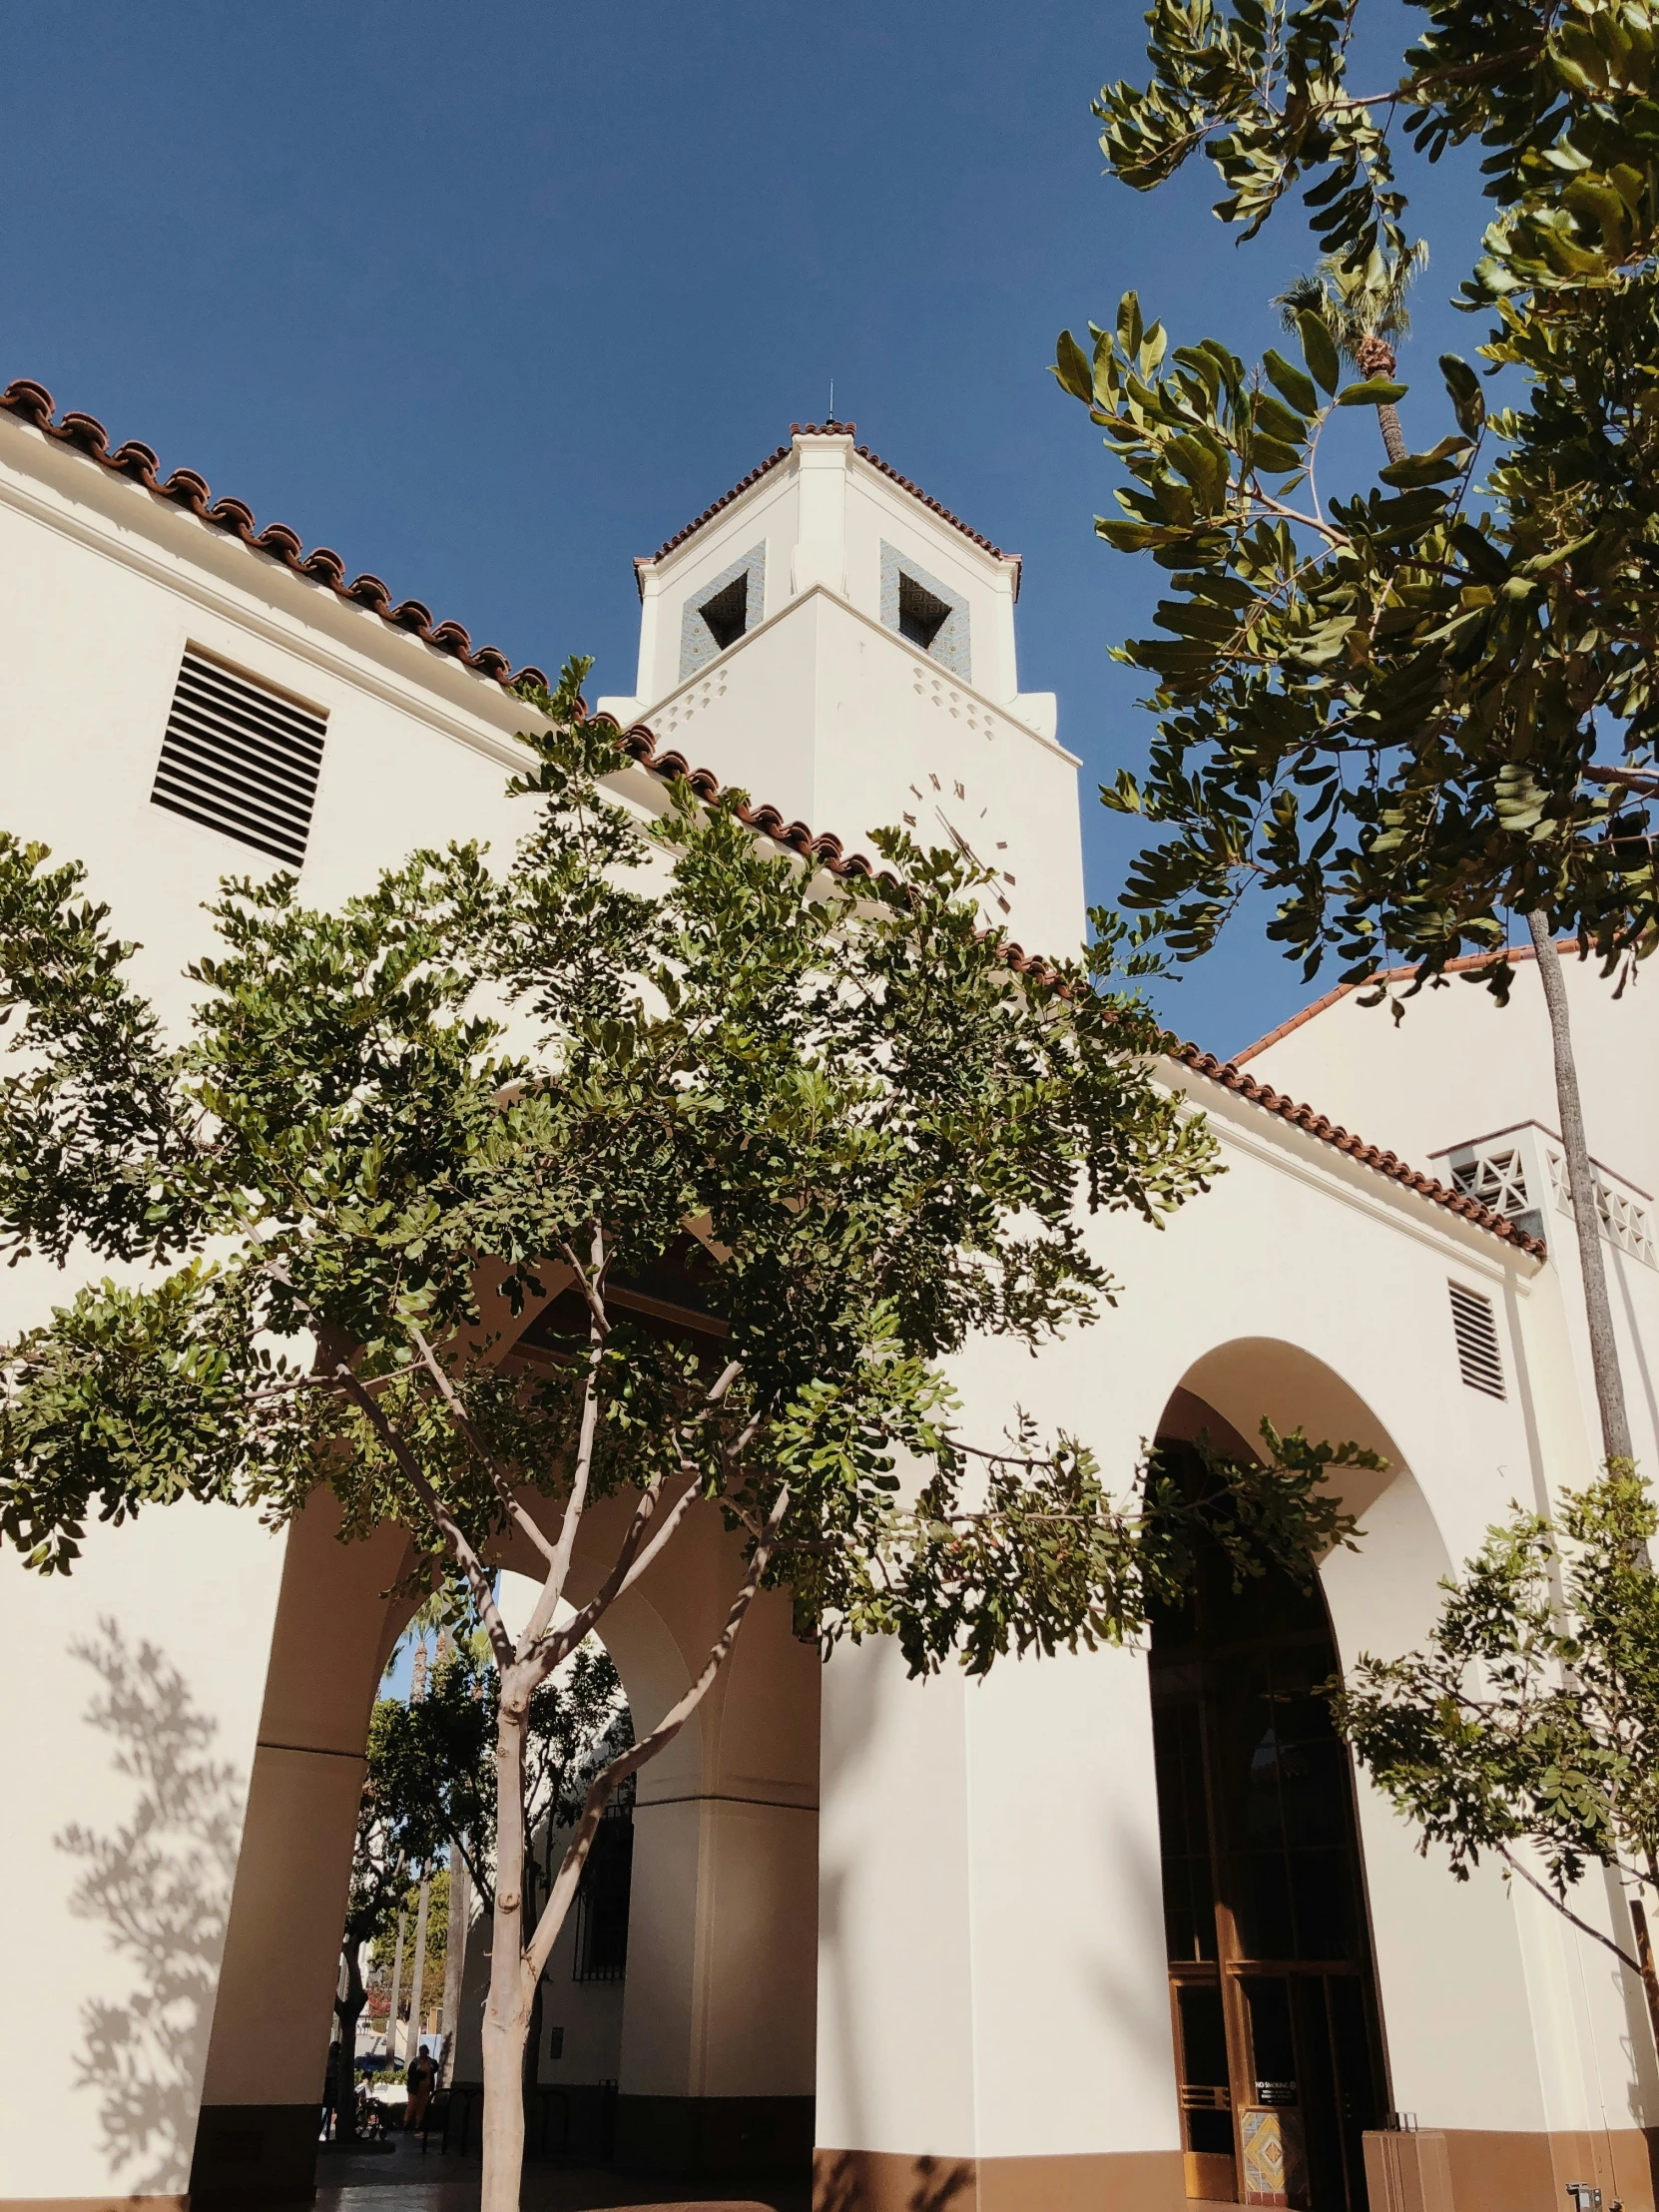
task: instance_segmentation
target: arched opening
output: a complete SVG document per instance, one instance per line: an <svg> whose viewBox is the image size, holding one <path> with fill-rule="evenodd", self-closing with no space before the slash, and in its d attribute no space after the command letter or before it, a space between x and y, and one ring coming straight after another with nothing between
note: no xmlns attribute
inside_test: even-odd
<svg viewBox="0 0 1659 2212"><path fill-rule="evenodd" d="M1383 2054L1351 1762L1318 1687L1339 1671L1338 1652L1322 1588L1274 1570L1237 1587L1220 1547L1202 1547L1191 1598L1154 1618L1149 1667L1158 1791L1165 1921L1187 2196L1203 2200L1309 2208L1307 2212L1366 2212L1363 2132L1379 2125L1385 2098ZM1218 1449L1248 1457L1251 1448L1215 1406L1184 1387L1170 1400L1158 1442L1166 1464L1193 1480L1201 1470L1194 1440L1204 1433Z"/></svg>

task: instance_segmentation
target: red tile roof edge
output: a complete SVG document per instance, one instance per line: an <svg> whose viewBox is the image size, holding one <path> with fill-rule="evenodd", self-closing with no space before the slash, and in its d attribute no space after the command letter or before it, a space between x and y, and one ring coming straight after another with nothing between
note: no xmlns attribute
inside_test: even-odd
<svg viewBox="0 0 1659 2212"><path fill-rule="evenodd" d="M1232 1092L1274 1114L1396 1183L1458 1215L1531 1256L1543 1259L1548 1247L1478 1201L1409 1166L1390 1151L1382 1151L1336 1124L1312 1108L1243 1073L1236 1061L1223 1062L1193 1045L1173 1044L1169 1055Z"/></svg>
<svg viewBox="0 0 1659 2212"><path fill-rule="evenodd" d="M379 579L365 573L346 583L344 561L327 547L316 547L305 555L299 534L277 522L259 529L248 505L229 496L215 500L207 482L194 470L176 467L163 481L156 452L133 439L112 450L105 427L91 415L70 411L55 421L55 401L46 386L22 377L0 391L0 407L54 440L68 445L112 473L129 478L159 498L170 500L343 600L365 607L384 621L507 690L526 679L546 685L545 674L532 666L513 670L507 656L492 646L473 647L468 631L452 619L436 623L423 603L409 599L393 605L390 590Z"/></svg>
<svg viewBox="0 0 1659 2212"><path fill-rule="evenodd" d="M1171 1036L1165 1049L1168 1057L1409 1190L1535 1258L1546 1258L1546 1244L1518 1229L1508 1218L1332 1123L1326 1116L1243 1073L1237 1061L1225 1061ZM817 834L801 821L786 824L778 809L743 802L738 819L773 842L819 862L837 878L875 877L877 871L865 854L845 853L841 840L830 834ZM692 769L678 751L658 752L655 734L642 722L624 729L607 713L587 718L617 730L623 747L638 765L666 782L685 781L699 798L712 802L723 794L722 781L709 769ZM1008 965L1015 972L1053 976L1050 964L1011 942L1003 946Z"/></svg>
<svg viewBox="0 0 1659 2212"><path fill-rule="evenodd" d="M1235 1055L1232 1064L1240 1066L1296 1030L1352 992L1379 984L1407 979L1418 973L1415 966L1405 965L1383 971L1367 984L1340 984ZM1448 961L1440 972L1448 974L1461 973L1489 964L1494 955L1483 953L1466 955ZM1507 956L1511 963L1536 958L1534 948L1528 945L1508 947ZM1563 948L1570 946L1576 951L1579 940L1569 937L1559 940Z"/></svg>
<svg viewBox="0 0 1659 2212"><path fill-rule="evenodd" d="M673 552L697 531L790 456L796 438L819 436L844 437L853 442L857 455L990 555L1014 567L1014 599L1018 599L1022 565L1020 556L1006 553L864 445L855 444L855 422L791 424L791 442L780 446L698 516L666 540L652 555L635 558L636 579L644 593L639 571Z"/></svg>
<svg viewBox="0 0 1659 2212"><path fill-rule="evenodd" d="M283 524L270 524L257 533L253 511L232 498L215 501L203 477L180 467L160 481L158 455L134 440L112 451L103 425L89 415L71 412L57 422L51 392L30 379L14 379L0 394L0 408L164 499L169 499L345 600L367 607L387 622L508 689L526 679L547 687L544 673L530 666L513 673L505 656L493 647L472 648L467 632L454 621L433 625L429 611L413 600L392 607L387 587L369 575L344 583L344 563L325 547L301 557L301 539ZM1241 1073L1238 1065L1171 1038L1169 1056L1534 1256L1542 1257L1546 1247L1494 1212L1331 1124L1327 1118ZM786 823L778 809L743 803L739 819L775 843L817 860L837 877L871 877L876 873L865 854L845 854L841 840L797 821ZM639 765L666 781L683 780L702 799L718 799L724 786L711 770L693 769L677 751L658 753L655 733L637 723L619 734L624 748ZM861 447L859 453L999 558L1008 558ZM1254 1046L1253 1054L1300 1024L1355 986L1341 986ZM1008 942L1004 954L1014 972L1053 973L1048 964ZM752 482L789 453L784 446L744 482ZM827 434L819 425L792 426L792 436ZM1473 965L1482 955L1448 963L1451 971ZM828 434L850 436L853 426L830 426ZM1515 948L1510 957L1531 957L1527 948ZM707 513L736 497L736 489ZM1413 971L1388 970L1390 979ZM609 715L595 718L619 727Z"/></svg>

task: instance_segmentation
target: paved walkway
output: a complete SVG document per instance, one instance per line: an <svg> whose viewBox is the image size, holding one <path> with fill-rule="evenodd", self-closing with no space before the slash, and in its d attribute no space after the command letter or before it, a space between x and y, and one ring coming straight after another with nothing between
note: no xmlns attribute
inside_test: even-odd
<svg viewBox="0 0 1659 2212"><path fill-rule="evenodd" d="M524 2172L522 2212L610 2212L610 2208L634 2208L634 2212L810 2212L811 2190L807 2180L779 2188L747 2178L734 2186L673 2176L618 2175L601 2168L552 2159L529 2161ZM399 2137L394 2154L326 2155L319 2160L316 2212L477 2212L479 2197L478 2158L442 2157L434 2144L422 2158L417 2141Z"/></svg>

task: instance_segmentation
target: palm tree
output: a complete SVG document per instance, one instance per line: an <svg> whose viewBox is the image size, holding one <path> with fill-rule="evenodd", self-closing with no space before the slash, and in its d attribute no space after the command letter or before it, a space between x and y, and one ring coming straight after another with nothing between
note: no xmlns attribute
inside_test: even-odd
<svg viewBox="0 0 1659 2212"><path fill-rule="evenodd" d="M1312 310L1325 322L1341 356L1364 378L1392 378L1396 366L1395 341L1409 333L1408 288L1429 260L1426 242L1418 242L1386 265L1381 278L1344 271L1332 257L1322 261L1314 274L1299 276L1274 299L1286 327L1294 330L1302 313ZM1407 451L1395 405L1384 401L1376 409L1389 464L1403 460Z"/></svg>

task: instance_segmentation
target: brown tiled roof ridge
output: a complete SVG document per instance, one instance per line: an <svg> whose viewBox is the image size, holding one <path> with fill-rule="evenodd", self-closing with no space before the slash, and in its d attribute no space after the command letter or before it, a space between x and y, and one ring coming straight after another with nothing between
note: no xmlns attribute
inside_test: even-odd
<svg viewBox="0 0 1659 2212"><path fill-rule="evenodd" d="M1340 983L1294 1014L1234 1056L1234 1065L1244 1064L1355 991L1414 977L1419 970L1415 965L1407 964L1383 970L1365 983ZM1439 974L1460 974L1491 964L1496 956L1492 951L1461 955L1446 962ZM1536 959L1533 945L1513 945L1504 949L1510 964ZM1556 939L1559 950L1578 952L1579 938L1569 935Z"/></svg>
<svg viewBox="0 0 1659 2212"><path fill-rule="evenodd" d="M994 558L1012 563L1015 571L1015 596L1017 600L1021 564L1019 555L1008 554L865 445L856 445L856 423L830 421L823 423L791 423L791 442L781 445L700 514L665 541L653 555L635 558L636 571L667 556L790 456L796 437L838 436L852 440L857 455Z"/></svg>
<svg viewBox="0 0 1659 2212"><path fill-rule="evenodd" d="M332 550L319 546L304 554L299 535L280 522L258 529L253 511L237 498L215 498L204 477L189 468L177 467L163 480L155 450L133 439L112 450L106 428L90 414L71 411L56 420L53 394L39 382L19 377L0 392L0 407L54 440L71 446L110 472L130 478L157 497L170 500L343 600L364 607L388 624L509 690L525 679L546 686L545 674L531 665L514 671L507 656L494 646L474 647L466 628L451 619L435 623L427 607L410 598L393 605L390 590L380 579L366 573L346 582L344 561Z"/></svg>
<svg viewBox="0 0 1659 2212"><path fill-rule="evenodd" d="M1546 1257L1546 1244L1519 1229L1512 1220L1332 1122L1329 1117L1244 1073L1236 1061L1225 1061L1171 1035L1166 1048L1168 1057L1380 1174L1535 1258ZM819 862L837 878L874 877L877 872L865 854L845 852L841 839L829 833L816 834L803 821L786 822L778 809L744 800L737 809L740 820L773 842ZM679 751L658 752L656 736L646 724L636 723L624 730L609 713L588 718L617 730L623 747L638 765L667 782L684 781L701 800L717 801L725 790L719 777L706 768L692 769ZM1052 965L1010 941L1002 947L1009 966L1015 973L1055 974Z"/></svg>
<svg viewBox="0 0 1659 2212"><path fill-rule="evenodd" d="M1266 1110L1380 1174L1458 1215L1534 1257L1546 1258L1546 1244L1518 1228L1514 1221L1455 1188L1446 1185L1335 1123L1315 1109L1244 1073L1236 1060L1224 1062L1194 1045L1173 1042L1170 1056L1233 1093Z"/></svg>

